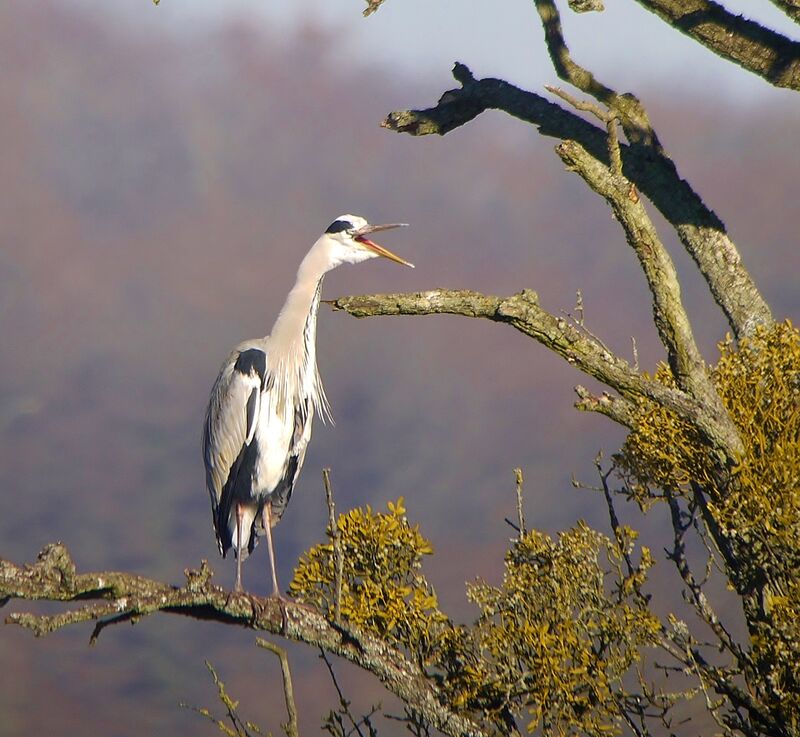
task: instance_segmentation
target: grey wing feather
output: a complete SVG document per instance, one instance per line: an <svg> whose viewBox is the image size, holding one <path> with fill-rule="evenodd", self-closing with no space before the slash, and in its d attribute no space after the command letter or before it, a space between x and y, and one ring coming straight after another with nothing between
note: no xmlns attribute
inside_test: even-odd
<svg viewBox="0 0 800 737"><path fill-rule="evenodd" d="M203 437L203 454L205 465L207 486L211 499L215 527L219 536L218 513L224 488L243 447L253 439L260 403L261 390L265 378L253 369L244 374L240 369L240 358L244 352L238 348L226 360L212 389L206 416Z"/></svg>
<svg viewBox="0 0 800 737"><path fill-rule="evenodd" d="M314 406L308 397L299 400L295 408L294 419L294 429L283 482L275 492L271 501L273 519L275 523L282 517L292 495L295 483L303 465L309 440L311 435L311 429L314 413Z"/></svg>

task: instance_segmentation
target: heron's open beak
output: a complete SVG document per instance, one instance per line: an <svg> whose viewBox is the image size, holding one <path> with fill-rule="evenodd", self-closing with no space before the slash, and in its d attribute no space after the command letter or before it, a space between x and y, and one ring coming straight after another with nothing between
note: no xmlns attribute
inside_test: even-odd
<svg viewBox="0 0 800 737"><path fill-rule="evenodd" d="M397 223L393 224L373 225L367 225L358 230L354 235L354 239L379 255L402 265L414 268L415 265L405 260L366 237L368 235L372 233L401 227L405 227L409 224L403 223Z"/></svg>

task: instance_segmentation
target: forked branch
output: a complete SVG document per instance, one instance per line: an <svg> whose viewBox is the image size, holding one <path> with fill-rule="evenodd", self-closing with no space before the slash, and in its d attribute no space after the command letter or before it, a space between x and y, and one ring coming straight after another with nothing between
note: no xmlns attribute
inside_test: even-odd
<svg viewBox="0 0 800 737"><path fill-rule="evenodd" d="M636 371L623 359L609 352L597 339L572 325L564 318L549 313L539 305L536 293L529 290L504 298L466 290L446 290L441 289L426 292L342 297L328 303L358 318L383 315L416 315L449 314L486 319L510 325L561 356L569 363L615 390L624 398L633 400L644 397L672 410L695 426L711 447L716 449L723 464L733 459L741 448L738 434L731 430L729 418L719 416L711 407L680 390L671 388Z"/></svg>
<svg viewBox="0 0 800 737"><path fill-rule="evenodd" d="M62 601L74 605L58 615L42 615L15 612L7 616L6 623L20 624L40 637L67 625L82 622L96 622L93 641L105 626L122 621L135 621L150 614L161 612L237 625L282 636L320 648L345 658L376 676L386 688L418 711L433 725L445 734L484 737L484 732L475 723L439 702L435 689L421 669L391 645L354 628L333 625L317 610L294 602L227 591L211 582L212 574L205 561L199 571L186 571L187 581L182 588L128 573L110 572L79 574L66 548L59 543L46 546L34 564L21 566L0 558L0 605L12 599Z"/></svg>
<svg viewBox="0 0 800 737"><path fill-rule="evenodd" d="M773 323L771 311L742 263L738 250L718 217L679 174L674 164L660 146L652 144L656 137L639 106L628 94L611 98L629 141L634 140L639 142L620 145L623 173L655 206L673 227L706 281L715 300L725 315L734 334L739 337L750 335L756 326ZM534 93L525 91L505 81L491 78L475 79L467 67L457 63L452 73L462 86L444 93L436 106L427 109L392 112L382 123L385 128L414 135L445 134L467 123L489 109L500 110L536 126L542 135L577 142L599 162L609 166L608 131Z"/></svg>
<svg viewBox="0 0 800 737"><path fill-rule="evenodd" d="M575 141L565 141L555 149L568 168L576 171L593 190L607 200L640 262L653 300L654 320L662 343L667 351L671 368L679 387L691 396L713 408L722 423L727 421L729 433L733 436L738 432L730 420L712 383L694 338L689 319L682 304L680 285L675 267L654 226L632 182L599 162ZM737 453L743 447L738 442Z"/></svg>

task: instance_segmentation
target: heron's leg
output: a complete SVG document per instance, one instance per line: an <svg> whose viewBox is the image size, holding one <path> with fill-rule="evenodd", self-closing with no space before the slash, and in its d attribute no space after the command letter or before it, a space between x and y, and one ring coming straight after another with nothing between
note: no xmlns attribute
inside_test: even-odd
<svg viewBox="0 0 800 737"><path fill-rule="evenodd" d="M244 513L243 505L237 501L236 506L237 530L236 552L237 564L236 580L234 589L237 593L243 591L241 576L242 560L242 532Z"/></svg>
<svg viewBox="0 0 800 737"><path fill-rule="evenodd" d="M275 558L271 530L271 505L268 501L263 507L262 516L263 525L266 533L271 568L273 588L273 595L282 599L280 592L277 579Z"/></svg>

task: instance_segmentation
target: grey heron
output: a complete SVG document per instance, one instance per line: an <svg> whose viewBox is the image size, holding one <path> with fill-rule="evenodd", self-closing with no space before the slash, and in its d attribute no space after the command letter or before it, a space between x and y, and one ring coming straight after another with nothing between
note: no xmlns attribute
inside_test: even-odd
<svg viewBox="0 0 800 737"><path fill-rule="evenodd" d="M211 391L203 433L203 456L218 546L223 558L232 547L237 559L235 591L242 591L241 563L253 550L259 533L266 535L274 594L280 598L271 530L285 511L304 461L315 412L327 417L330 412L318 371L316 360L316 323L324 274L344 263L358 263L380 256L410 267L414 266L368 238L373 233L398 227L406 224L370 225L364 218L348 214L338 217L314 244L300 264L295 282L268 336L244 341L236 346L224 362Z"/></svg>

